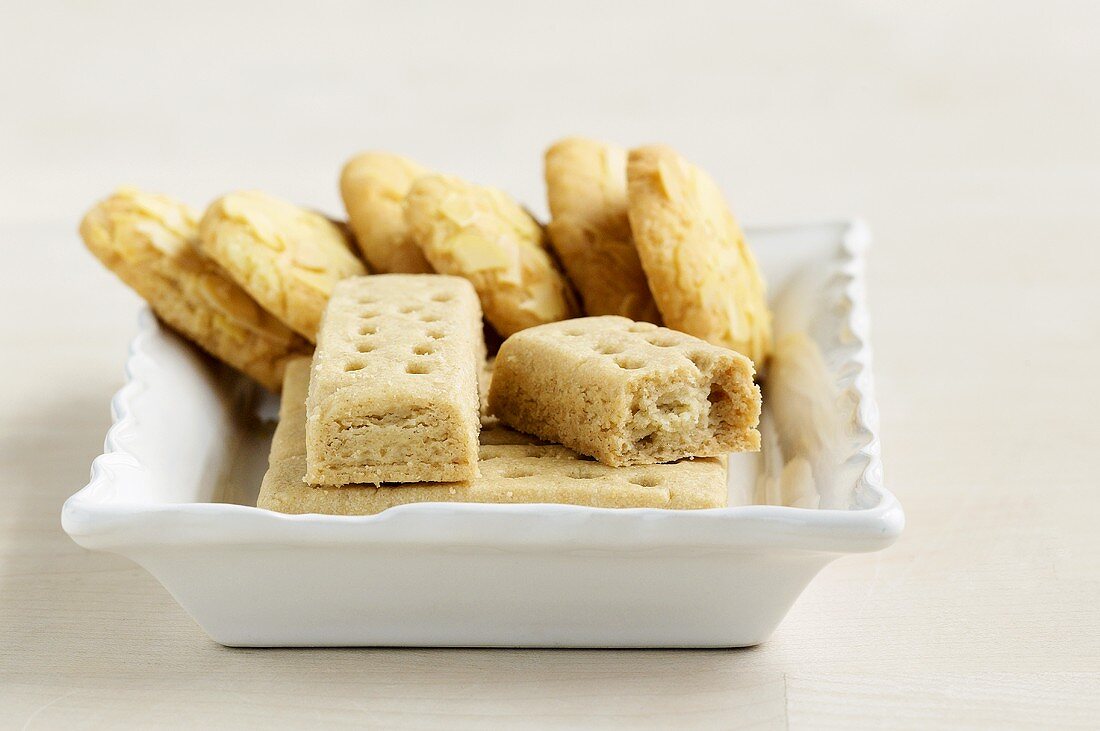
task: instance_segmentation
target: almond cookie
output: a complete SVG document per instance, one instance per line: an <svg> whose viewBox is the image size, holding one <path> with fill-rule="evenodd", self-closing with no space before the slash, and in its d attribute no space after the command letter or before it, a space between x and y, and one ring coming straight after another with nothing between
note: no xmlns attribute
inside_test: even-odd
<svg viewBox="0 0 1100 731"><path fill-rule="evenodd" d="M760 389L753 380L753 364L747 357L683 333L614 316L575 319L528 329L505 340L495 361L489 399L491 413L511 427L589 455L610 466L663 463L690 457L713 457L736 451L759 450Z"/></svg>
<svg viewBox="0 0 1100 731"><path fill-rule="evenodd" d="M409 238L403 212L403 202L410 187L416 179L430 172L413 161L396 155L380 152L366 152L353 157L343 168L340 179L340 189L355 239L372 271L376 273L431 273L433 269L418 246Z"/></svg>
<svg viewBox="0 0 1100 731"><path fill-rule="evenodd" d="M197 215L187 206L168 197L123 188L91 209L81 222L80 233L88 248L116 275L145 299L163 321L217 358L246 373L271 390L279 391L286 360L311 349L308 343L263 309L198 250Z"/></svg>
<svg viewBox="0 0 1100 731"><path fill-rule="evenodd" d="M296 331L313 341L327 300L336 282L346 277L366 274L365 266L352 252L341 229L323 216L260 192L246 191L226 195L210 205L199 224L202 250L221 267L262 306Z"/></svg>
<svg viewBox="0 0 1100 731"><path fill-rule="evenodd" d="M465 482L386 485L311 486L303 480L306 469L306 397L310 375L309 359L299 359L288 364L279 420L273 439L268 468L257 501L257 507L292 514L312 513L344 515L373 514L403 504L426 502L508 503L562 503L609 508L637 508L698 509L726 507L728 491L725 458L702 458L669 464L614 468L590 461L559 445L545 445L504 427L483 430L480 451L480 476Z"/></svg>
<svg viewBox="0 0 1100 731"><path fill-rule="evenodd" d="M647 146L630 151L627 168L629 217L638 252L665 324L670 327L735 350L751 358L760 369L771 348L771 316L767 306L764 283L739 226L711 178L667 146Z"/></svg>
<svg viewBox="0 0 1100 731"><path fill-rule="evenodd" d="M549 207L552 215L547 232L554 249L582 301L584 312L589 315L620 315L635 320L660 323L660 315L652 296L632 237L627 210L626 150L585 138L567 138L550 147L545 154L545 175Z"/></svg>
<svg viewBox="0 0 1100 731"><path fill-rule="evenodd" d="M320 329L308 397L307 481L318 486L366 483L467 480L476 476L480 408L478 378L485 361L481 308L470 282L452 276L392 274L349 278L335 285Z"/></svg>
<svg viewBox="0 0 1100 731"><path fill-rule="evenodd" d="M535 219L500 190L471 184L454 177L432 175L416 180L405 201L405 217L412 237L437 272L465 277L472 282L480 298L487 319L504 338L527 327L569 318L577 313L572 291L546 250L543 230Z"/></svg>

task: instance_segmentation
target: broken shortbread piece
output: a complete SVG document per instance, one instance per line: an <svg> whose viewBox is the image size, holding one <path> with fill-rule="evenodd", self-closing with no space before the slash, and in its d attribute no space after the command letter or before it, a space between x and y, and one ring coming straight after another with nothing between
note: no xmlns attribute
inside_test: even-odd
<svg viewBox="0 0 1100 731"><path fill-rule="evenodd" d="M273 439L268 472L264 477L257 505L261 508L293 514L312 513L344 515L371 515L402 504L424 502L531 503L561 503L610 508L649 507L679 509L725 508L727 501L726 459L699 459L669 464L614 468L587 459L559 445L547 445L505 427L490 427L481 432L481 475L468 482L442 483L418 483L388 486L353 485L338 487L313 487L302 481L306 470L306 396L309 378L309 360L304 358L288 363L278 426Z"/></svg>
<svg viewBox="0 0 1100 731"><path fill-rule="evenodd" d="M305 477L310 484L333 485L364 483L465 480L476 475L480 404L477 378L485 358L480 304L472 286L460 277L392 274L345 279L336 285L322 321L309 389L306 449L308 467Z"/></svg>
<svg viewBox="0 0 1100 731"><path fill-rule="evenodd" d="M613 315L571 320L527 329L505 340L496 359L488 404L493 414L511 427L564 445L613 466L660 463L693 456L718 456L729 452L759 450L760 390L753 380L754 366L747 357L679 332Z"/></svg>

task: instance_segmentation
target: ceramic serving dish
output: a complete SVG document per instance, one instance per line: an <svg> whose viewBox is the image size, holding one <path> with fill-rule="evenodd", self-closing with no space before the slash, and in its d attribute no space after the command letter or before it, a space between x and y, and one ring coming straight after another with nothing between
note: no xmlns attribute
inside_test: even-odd
<svg viewBox="0 0 1100 731"><path fill-rule="evenodd" d="M80 546L123 554L153 573L216 642L234 646L372 646L708 647L753 645L766 639L820 568L844 554L880 550L896 540L903 526L902 508L883 485L871 376L862 258L870 236L859 222L749 230L749 236L767 279L780 340L792 333L814 351L807 361L772 368L765 378L765 404L773 391L783 408L767 414L764 453L731 456L729 508L694 511L616 510L560 505L415 504L398 507L374 516L284 515L252 507L265 466L275 398L202 356L144 312L126 366L127 382L112 401L114 424L107 434L104 453L93 462L90 483L65 502L63 527ZM796 494L778 488L783 449L804 460ZM788 505L745 504L755 500L788 501Z"/></svg>

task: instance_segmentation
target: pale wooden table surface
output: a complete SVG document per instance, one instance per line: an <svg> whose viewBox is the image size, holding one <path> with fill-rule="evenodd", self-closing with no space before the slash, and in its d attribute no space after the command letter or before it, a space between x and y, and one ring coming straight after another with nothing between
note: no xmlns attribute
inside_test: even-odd
<svg viewBox="0 0 1100 731"><path fill-rule="evenodd" d="M0 23L0 343L0 485L7 497L0 515L0 727L312 725L337 724L411 728L622 727L1095 726L1100 718L1100 466L1097 365L1100 354L1100 94L1100 10L1088 3L900 5L854 2L777 7L681 4L677 11L568 2L523 9L519 3L468 9L423 5L418 11L305 4L289 16L219 5L76 4L5 6ZM73 229L83 208L117 184L128 182L181 195L200 205L228 188L256 187L338 212L335 173L347 154L366 146L401 150L437 167L507 188L542 211L540 150L556 137L573 131L632 143L668 140L713 171L747 221L760 223L863 214L876 234L869 281L888 481L905 505L909 525L899 544L881 554L842 559L819 576L769 643L744 651L239 651L214 645L148 574L118 557L83 552L59 530L60 503L85 482L89 461L99 452L138 302L81 249Z"/></svg>

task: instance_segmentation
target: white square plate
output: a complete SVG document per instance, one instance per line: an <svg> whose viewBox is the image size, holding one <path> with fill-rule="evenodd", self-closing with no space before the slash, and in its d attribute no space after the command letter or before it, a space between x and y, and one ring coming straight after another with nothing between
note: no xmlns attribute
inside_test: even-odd
<svg viewBox="0 0 1100 731"><path fill-rule="evenodd" d="M744 504L775 491L756 487L762 472L774 472L776 440L766 438L763 455L731 455L729 508L694 511L616 510L564 505L411 504L370 516L284 515L252 507L264 468L271 427L256 414L273 414L273 398L204 357L144 313L127 364L128 381L112 401L114 422L87 486L65 502L62 526L80 546L124 554L154 574L215 641L234 646L367 646L713 647L753 645L767 638L818 570L842 554L883 549L897 538L905 521L897 500L883 487L871 378L862 257L870 236L859 222L749 230L749 238L769 285L778 334L804 332L816 347L817 376L795 384L838 428L817 434L818 454L809 454L818 509ZM806 424L818 424L822 414L805 414Z"/></svg>

